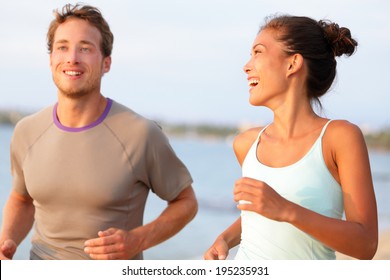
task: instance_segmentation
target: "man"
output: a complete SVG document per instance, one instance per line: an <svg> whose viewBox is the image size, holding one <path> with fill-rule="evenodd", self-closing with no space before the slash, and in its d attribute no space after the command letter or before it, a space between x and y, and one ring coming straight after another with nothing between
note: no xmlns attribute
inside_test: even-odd
<svg viewBox="0 0 390 280"><path fill-rule="evenodd" d="M113 35L99 10L93 7L67 4L61 11L56 11L47 35L52 75L58 90L58 103L20 121L15 129L11 145L11 161L13 180L12 191L4 209L2 230L0 238L0 259L12 259L18 245L27 235L35 220L35 230L32 240L30 259L142 259L142 251L166 240L182 229L196 215L197 203L191 184L192 179L187 169L174 153L167 139L158 126L127 108L102 95L100 91L102 76L110 70ZM153 222L143 225L143 213L149 189L168 202L166 209Z"/></svg>

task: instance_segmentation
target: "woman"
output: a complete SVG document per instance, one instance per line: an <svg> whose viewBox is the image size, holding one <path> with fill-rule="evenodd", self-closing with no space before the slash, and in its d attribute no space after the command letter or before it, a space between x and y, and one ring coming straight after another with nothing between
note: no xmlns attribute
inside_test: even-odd
<svg viewBox="0 0 390 280"><path fill-rule="evenodd" d="M335 259L335 250L358 259L372 259L376 251L378 239L377 210L367 150L363 136L359 128L355 125L343 120L329 120L316 114L313 107L332 85L336 72L336 56L353 54L357 46L349 30L327 21L316 21L307 17L279 16L268 20L260 30L253 44L250 61L244 67L250 89L250 103L255 106L266 106L274 112L274 122L263 128L253 128L237 136L234 142L234 150L242 169L243 177L235 182L233 199L239 203L237 207L241 210L241 217L220 235L204 255L204 259L226 259L230 249L239 244L236 259ZM345 221L341 218L345 210Z"/></svg>

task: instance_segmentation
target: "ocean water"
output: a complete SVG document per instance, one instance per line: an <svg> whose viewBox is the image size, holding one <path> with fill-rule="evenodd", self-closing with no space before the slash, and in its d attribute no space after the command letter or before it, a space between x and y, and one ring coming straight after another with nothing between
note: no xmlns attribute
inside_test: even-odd
<svg viewBox="0 0 390 280"><path fill-rule="evenodd" d="M236 161L230 141L197 139L193 138L171 138L171 143L177 154L187 166L193 176L194 182L193 186L199 202L199 210L196 218L180 232L172 238L165 242L144 252L145 259L201 259L204 253L213 242L215 238L233 222L238 218L240 214L235 205L232 192L235 180L240 177L241 173L240 167ZM370 151L370 159L378 207L379 223L379 230L385 230L390 229L390 205L388 201L390 197L390 152ZM11 185L9 154L9 144L12 133L13 127L0 125L0 205L2 209L9 193ZM151 221L165 208L166 203L157 198L154 194L150 194L146 207L145 222ZM15 259L29 259L30 234L18 248Z"/></svg>

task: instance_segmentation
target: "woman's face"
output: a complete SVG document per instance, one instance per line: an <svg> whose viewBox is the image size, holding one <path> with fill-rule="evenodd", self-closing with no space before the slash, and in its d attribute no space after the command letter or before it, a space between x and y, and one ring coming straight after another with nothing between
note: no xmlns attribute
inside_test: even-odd
<svg viewBox="0 0 390 280"><path fill-rule="evenodd" d="M259 106L265 106L271 108L271 109L283 102L283 98L288 88L287 72L290 64L289 57L283 50L284 45L280 42L276 40L276 31L269 29L263 29L257 36L253 44L251 52L251 57L247 64L244 66L244 70L247 75L250 95L249 101L252 105Z"/></svg>

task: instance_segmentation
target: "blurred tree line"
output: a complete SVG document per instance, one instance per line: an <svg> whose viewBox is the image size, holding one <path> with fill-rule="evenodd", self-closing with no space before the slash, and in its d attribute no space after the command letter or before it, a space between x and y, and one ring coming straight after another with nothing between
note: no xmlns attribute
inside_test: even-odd
<svg viewBox="0 0 390 280"><path fill-rule="evenodd" d="M162 122L157 122L168 135L180 137L184 136L187 137L212 138L232 138L240 132L240 127L232 125L208 124L169 124ZM376 132L367 133L364 135L367 144L369 148L377 149L390 150L390 127L388 127ZM20 112L16 110L7 110L5 111L0 111L0 124L14 125L23 117L30 113L24 112Z"/></svg>

